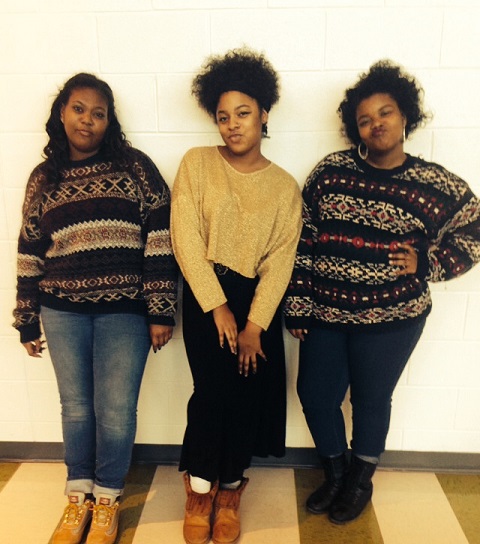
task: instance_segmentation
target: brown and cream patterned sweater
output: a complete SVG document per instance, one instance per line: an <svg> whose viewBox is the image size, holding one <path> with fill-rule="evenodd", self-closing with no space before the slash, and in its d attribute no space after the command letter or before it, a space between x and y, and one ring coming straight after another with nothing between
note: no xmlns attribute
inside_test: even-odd
<svg viewBox="0 0 480 544"><path fill-rule="evenodd" d="M408 323L430 313L431 303L428 281L436 282L458 277L480 261L480 201L463 180L437 164L408 155L403 165L391 170L376 169L360 159L356 149L330 154L317 165L308 178L303 191L303 228L298 247L294 270L284 305L285 322L288 329L320 327L343 329L379 330ZM389 262L388 254L397 251L397 244L412 243L418 253L418 268L416 274L398 276Z"/></svg>
<svg viewBox="0 0 480 544"><path fill-rule="evenodd" d="M128 167L116 165L98 155L82 161L72 162L69 168L62 172L61 180L57 187L47 187L44 162L35 168L28 181L23 209L23 218L18 246L17 279L17 303L14 312L14 325L20 332L22 343L32 340L40 336L39 312L42 305L60 310L81 313L135 313L146 314L151 324L173 325L176 306L178 272L171 245L169 224L170 208L170 191L155 165L143 152L132 148Z"/></svg>

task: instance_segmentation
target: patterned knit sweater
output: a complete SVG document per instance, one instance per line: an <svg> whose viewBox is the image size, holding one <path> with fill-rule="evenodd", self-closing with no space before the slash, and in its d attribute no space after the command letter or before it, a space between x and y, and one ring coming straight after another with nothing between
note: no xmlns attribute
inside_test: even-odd
<svg viewBox="0 0 480 544"><path fill-rule="evenodd" d="M61 180L57 188L46 188L45 162L35 168L28 181L23 209L23 218L18 247L17 305L14 311L14 325L20 332L22 343L40 337L39 313L41 305L60 310L81 313L134 313L147 315L151 324L173 325L176 306L177 280L177 266L172 252L169 229L170 199L169 189L152 161L139 150L131 149L130 166L115 166L98 155L82 161L72 162L69 168L63 171Z"/></svg>
<svg viewBox="0 0 480 544"><path fill-rule="evenodd" d="M427 281L443 281L460 276L480 260L480 203L464 181L440 166L408 155L403 165L391 170L375 169L360 158L355 149L331 154L318 164L308 178L304 187L303 231L299 242L294 270L285 301L284 311L287 328L333 327L338 329L379 330L408 323L427 315L431 308L431 299ZM397 251L397 243L410 242L418 252L417 274L397 276L387 254Z"/></svg>

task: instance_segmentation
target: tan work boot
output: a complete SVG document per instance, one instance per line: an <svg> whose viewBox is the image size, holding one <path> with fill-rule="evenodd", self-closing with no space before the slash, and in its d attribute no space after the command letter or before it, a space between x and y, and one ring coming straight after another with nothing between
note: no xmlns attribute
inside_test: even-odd
<svg viewBox="0 0 480 544"><path fill-rule="evenodd" d="M93 508L93 515L90 529L86 543L89 544L114 544L117 535L119 515L119 503L114 495L103 494L99 494L96 499L96 503Z"/></svg>
<svg viewBox="0 0 480 544"><path fill-rule="evenodd" d="M211 515L213 508L213 501L218 489L218 481L213 485L210 492L203 494L197 493L192 490L188 473L184 473L184 480L187 497L183 530L184 539L187 544L205 544L210 541L211 531Z"/></svg>
<svg viewBox="0 0 480 544"><path fill-rule="evenodd" d="M93 501L89 499L85 500L85 494L80 492L73 492L68 495L69 502L59 523L52 537L52 544L80 544L85 528L92 516Z"/></svg>
<svg viewBox="0 0 480 544"><path fill-rule="evenodd" d="M219 489L214 501L214 518L212 539L215 544L231 544L236 543L241 533L239 510L241 496L248 482L248 478L243 478L242 482L237 489Z"/></svg>

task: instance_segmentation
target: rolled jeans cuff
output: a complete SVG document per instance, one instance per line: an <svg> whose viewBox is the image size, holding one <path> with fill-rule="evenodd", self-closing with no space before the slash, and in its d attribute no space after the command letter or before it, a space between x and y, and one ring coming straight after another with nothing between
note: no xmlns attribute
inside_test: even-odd
<svg viewBox="0 0 480 544"><path fill-rule="evenodd" d="M65 495L69 495L72 492L79 492L89 494L93 492L94 485L94 481L90 479L78 479L74 480L67 480L65 488Z"/></svg>
<svg viewBox="0 0 480 544"><path fill-rule="evenodd" d="M123 493L124 490L119 488L109 488L101 486L94 484L93 489L93 493L94 497L98 497L100 494L104 494L111 495L116 497L120 497Z"/></svg>

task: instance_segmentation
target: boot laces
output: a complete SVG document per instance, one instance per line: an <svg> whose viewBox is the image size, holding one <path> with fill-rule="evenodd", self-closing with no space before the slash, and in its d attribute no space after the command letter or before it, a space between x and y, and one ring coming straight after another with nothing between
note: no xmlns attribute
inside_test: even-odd
<svg viewBox="0 0 480 544"><path fill-rule="evenodd" d="M65 509L63 523L67 525L79 525L85 510L88 508L83 504L79 506L77 504L69 503Z"/></svg>
<svg viewBox="0 0 480 544"><path fill-rule="evenodd" d="M105 505L99 504L101 505L95 505L93 509L93 524L100 526L105 526L105 527L109 526L116 510L115 506L110 507Z"/></svg>

